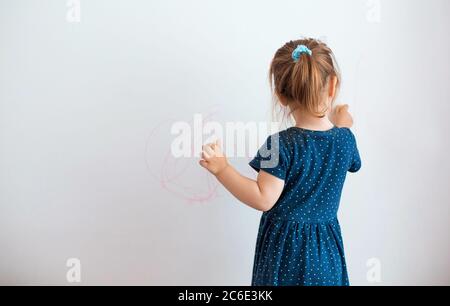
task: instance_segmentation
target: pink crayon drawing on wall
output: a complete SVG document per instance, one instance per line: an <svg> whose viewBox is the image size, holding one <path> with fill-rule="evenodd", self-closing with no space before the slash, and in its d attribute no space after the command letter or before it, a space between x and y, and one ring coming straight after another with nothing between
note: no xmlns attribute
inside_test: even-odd
<svg viewBox="0 0 450 306"><path fill-rule="evenodd" d="M214 177L198 165L199 157L195 154L195 150L201 149L193 147L196 145L201 147L201 143L199 144L192 140L190 149L191 153L189 157L175 157L171 149L172 143L176 136L171 133L171 129L174 123L180 121L180 117L176 119L168 119L160 121L150 132L146 145L145 159L149 172L162 189L169 193L178 197L189 203L197 204L209 202L218 196L218 183ZM213 112L203 116L205 123L213 117ZM183 118L192 128L193 124L192 119L186 120Z"/></svg>

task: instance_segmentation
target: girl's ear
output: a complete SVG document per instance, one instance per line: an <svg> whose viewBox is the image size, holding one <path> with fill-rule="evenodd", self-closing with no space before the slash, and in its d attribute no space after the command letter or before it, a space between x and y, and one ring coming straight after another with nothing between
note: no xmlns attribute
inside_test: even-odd
<svg viewBox="0 0 450 306"><path fill-rule="evenodd" d="M336 93L337 81L338 81L336 76L331 76L333 77L330 77L328 86L329 86L328 90L328 94L330 98L334 98L334 97Z"/></svg>

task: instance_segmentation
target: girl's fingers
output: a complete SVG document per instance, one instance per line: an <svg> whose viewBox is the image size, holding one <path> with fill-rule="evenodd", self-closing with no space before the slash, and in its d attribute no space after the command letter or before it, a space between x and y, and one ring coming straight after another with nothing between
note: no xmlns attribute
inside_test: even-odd
<svg viewBox="0 0 450 306"><path fill-rule="evenodd" d="M336 107L336 112L338 113L343 112L347 112L349 108L349 105L345 104L346 105L340 105Z"/></svg>
<svg viewBox="0 0 450 306"><path fill-rule="evenodd" d="M221 141L218 139L217 139L214 144L214 148L217 149L221 149L222 145L221 146Z"/></svg>
<svg viewBox="0 0 450 306"><path fill-rule="evenodd" d="M207 161L211 159L211 157L207 152L203 151L202 154L202 159L206 160Z"/></svg>
<svg viewBox="0 0 450 306"><path fill-rule="evenodd" d="M204 149L204 153L205 152L211 157L215 156L215 152L212 146L211 145L207 145Z"/></svg>
<svg viewBox="0 0 450 306"><path fill-rule="evenodd" d="M341 105L336 105L336 107L334 108L339 109L343 109L347 107L349 107L349 105L347 104L339 104Z"/></svg>
<svg viewBox="0 0 450 306"><path fill-rule="evenodd" d="M221 151L220 143L219 140L214 141L216 142L210 144L204 145L202 147L202 155L204 159L209 160L212 158L217 157L222 157L223 155Z"/></svg>
<svg viewBox="0 0 450 306"><path fill-rule="evenodd" d="M202 146L202 150L205 151L209 148L212 148L213 144L206 144Z"/></svg>
<svg viewBox="0 0 450 306"><path fill-rule="evenodd" d="M203 145L202 148L202 158L204 159L208 159L210 158L210 154L209 156L207 149L208 145Z"/></svg>
<svg viewBox="0 0 450 306"><path fill-rule="evenodd" d="M200 160L199 162L200 166L204 167L202 168L207 168L207 161L203 160Z"/></svg>

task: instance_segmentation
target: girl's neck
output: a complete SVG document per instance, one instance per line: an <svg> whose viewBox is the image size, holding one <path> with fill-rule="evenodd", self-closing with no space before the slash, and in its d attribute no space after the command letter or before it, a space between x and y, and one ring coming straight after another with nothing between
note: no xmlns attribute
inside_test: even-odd
<svg viewBox="0 0 450 306"><path fill-rule="evenodd" d="M292 115L293 115L296 125L294 126L301 128L309 130L320 131L326 131L332 129L335 125L329 120L328 116L324 116L323 118L317 117L304 110L297 109L299 110L294 111Z"/></svg>

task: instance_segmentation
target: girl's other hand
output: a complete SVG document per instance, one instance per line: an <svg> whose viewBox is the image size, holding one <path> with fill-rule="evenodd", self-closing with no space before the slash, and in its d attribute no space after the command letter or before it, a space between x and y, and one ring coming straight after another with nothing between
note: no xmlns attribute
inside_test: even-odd
<svg viewBox="0 0 450 306"><path fill-rule="evenodd" d="M353 125L353 119L351 115L348 110L349 110L349 106L346 104L344 105L339 105L335 107L331 114L330 119L333 123L336 126L340 128L351 128Z"/></svg>
<svg viewBox="0 0 450 306"><path fill-rule="evenodd" d="M207 144L202 147L202 160L199 161L200 165L216 176L221 172L228 167L228 162L222 151L219 141L215 141L217 142L211 144Z"/></svg>

